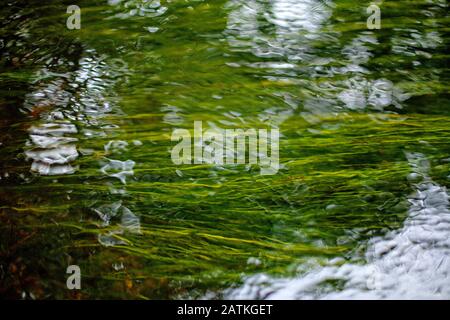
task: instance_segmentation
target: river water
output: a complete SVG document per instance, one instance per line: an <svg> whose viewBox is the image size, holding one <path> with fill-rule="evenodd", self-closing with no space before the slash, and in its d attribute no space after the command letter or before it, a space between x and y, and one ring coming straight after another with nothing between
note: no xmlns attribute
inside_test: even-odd
<svg viewBox="0 0 450 320"><path fill-rule="evenodd" d="M450 214L447 188L450 176L449 22L447 1L377 1L381 14L381 29L369 29L366 23L371 2L340 0L211 0L76 0L81 12L81 29L67 29L67 1L10 0L0 5L0 295L7 298L114 298L163 299L186 298L271 299L450 299ZM261 175L258 166L242 164L173 164L171 133L176 129L194 130L194 121L202 121L204 129L279 129L279 171L274 175ZM80 266L82 290L67 290L68 265Z"/></svg>

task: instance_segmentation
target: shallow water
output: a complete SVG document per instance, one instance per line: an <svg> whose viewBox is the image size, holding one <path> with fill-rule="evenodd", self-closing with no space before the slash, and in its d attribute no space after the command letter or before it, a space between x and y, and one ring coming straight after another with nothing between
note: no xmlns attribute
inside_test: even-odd
<svg viewBox="0 0 450 320"><path fill-rule="evenodd" d="M449 77L448 54L450 36L447 1L384 1L381 5L381 30L367 30L367 2L302 0L244 1L195 1L81 0L81 30L66 29L66 2L37 1L7 1L0 9L0 295L9 298L265 298L311 299L318 298L450 298L450 218L447 187L450 178ZM276 175L261 175L257 165L174 165L171 160L172 130L179 128L193 130L194 121L202 121L207 128L280 128L280 169ZM82 274L82 291L66 290L66 267L79 264Z"/></svg>
<svg viewBox="0 0 450 320"><path fill-rule="evenodd" d="M332 259L327 266L309 266L309 270L300 276L290 279L273 279L266 275L258 275L247 278L242 288L230 290L228 298L253 299L414 299L448 299L449 295L450 248L448 232L450 225L450 218L448 194L445 188L432 182L428 176L429 164L423 154L407 154L414 173L424 181L415 185L417 190L408 200L410 204L409 213L402 228L389 232L383 236L370 239L365 256L366 264L353 264L340 258ZM333 281L341 281L340 291L328 284Z"/></svg>

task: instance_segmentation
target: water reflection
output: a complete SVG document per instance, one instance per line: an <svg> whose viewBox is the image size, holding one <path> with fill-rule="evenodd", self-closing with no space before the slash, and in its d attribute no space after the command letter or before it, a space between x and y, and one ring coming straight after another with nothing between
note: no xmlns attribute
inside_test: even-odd
<svg viewBox="0 0 450 320"><path fill-rule="evenodd" d="M83 170L77 163L77 158L81 155L85 157L91 156L96 150L82 148L91 139L104 139L109 137L114 131L120 129L115 123L107 120L107 116L123 114L116 101L114 91L117 82L125 78L129 71L126 64L122 59L112 58L104 54L100 55L91 49L87 49L77 62L63 61L59 64L76 64L77 68L71 72L58 73L58 67L45 66L36 72L34 90L27 95L22 108L24 112L30 113L38 119L29 129L29 139L26 146L26 157L32 160L31 170L41 175L61 175L74 174L78 169ZM117 237L125 232L140 233L139 218L119 201L96 208L96 204L92 205L92 210L98 214L103 222L102 228L106 228L98 237L99 242L106 246L125 244L124 240L118 240ZM128 150L128 142L120 140L110 140L104 146L105 157L100 163L99 173L108 178L114 178L125 184L127 179L134 175L133 169L135 162L129 159L124 161L110 158L120 155ZM115 190L107 180L106 182L111 188L111 194L126 195L126 189ZM118 216L119 220L114 227L113 222Z"/></svg>
<svg viewBox="0 0 450 320"><path fill-rule="evenodd" d="M249 53L267 61L255 62L237 61L232 67L246 66L263 70L254 73L271 81L285 80L302 88L302 93L294 99L300 100L299 114L312 126L319 124L325 129L337 129L339 125L332 127L323 120L325 116L354 112L380 114L397 112L403 109L412 95L404 89L415 85L416 81L423 81L424 88L428 86L425 79L438 79L431 70L416 69L398 70L405 56L416 67L426 64L433 56L428 49L436 49L443 42L437 31L394 28L389 36L390 49L396 63L385 62L381 67L385 72L378 72L374 68L381 40L386 41L379 33L365 30L344 34L329 27L327 20L331 18L336 6L328 2L302 1L244 2L231 0L228 26L229 43L234 51ZM446 188L431 180L429 163L423 154L408 153L407 158L413 170L412 176L421 178L422 182L415 184L416 193L408 198L411 205L403 228L389 233L385 237L370 239L363 265L339 259L328 262L328 266L322 267L312 259L309 264L301 265L299 269L310 270L293 279L279 279L262 274L246 278L244 286L227 292L227 297L241 299L271 299L356 298L363 299L448 298L450 294L449 288L450 246L448 235L450 231L450 213ZM261 112L260 119L264 121L271 120L266 114L284 114L286 118L280 118L278 126L297 109L285 99L286 107L280 110L269 109ZM424 16L436 16L443 8L442 2L436 1L437 7L419 12ZM324 54L324 47L333 48L333 54ZM339 290L331 283L342 283L343 289ZM406 79L399 79L398 73L406 75ZM376 116L374 120L381 121L384 117ZM406 86L404 81L410 81L411 85ZM311 128L309 132L321 132ZM317 40L322 44L317 47Z"/></svg>
<svg viewBox="0 0 450 320"><path fill-rule="evenodd" d="M33 161L31 170L42 175L48 175L71 174L75 172L75 167L70 164L77 159L78 155L76 147L73 143L77 141L77 138L63 135L68 134L77 134L77 129L72 123L51 123L44 123L39 126L32 126L29 131L30 133L30 139L27 145L30 149L25 152L26 156Z"/></svg>
<svg viewBox="0 0 450 320"><path fill-rule="evenodd" d="M151 0L147 1L137 0L108 0L108 4L112 6L119 8L119 12L116 13L109 18L114 18L127 19L140 16L143 17L148 17L152 18L161 16L166 12L168 8L162 5L159 0ZM158 31L153 29L150 32Z"/></svg>
<svg viewBox="0 0 450 320"><path fill-rule="evenodd" d="M336 258L324 267L307 267L311 270L295 279L278 279L265 275L259 275L248 278L242 288L230 291L228 297L235 299L423 299L447 299L450 295L450 222L449 197L446 188L432 181L429 176L430 164L426 157L419 153L407 153L407 157L412 169L414 180L423 180L415 185L416 192L408 198L410 205L408 218L405 220L403 228L390 232L383 237L374 238L369 241L365 257L367 264L360 265ZM342 282L343 289L337 289L330 284L333 280Z"/></svg>
<svg viewBox="0 0 450 320"><path fill-rule="evenodd" d="M227 292L230 298L359 298L448 297L449 213L445 179L430 178L432 171L445 172L446 166L430 169L426 155L446 154L445 131L441 123L431 125L417 115L412 97L423 97L426 108L435 107L440 115L446 112L437 98L445 100L444 67L438 65L444 56L445 34L439 30L445 5L442 1L426 1L409 17L397 13L397 4L385 8L399 25L380 31L369 31L359 23L365 11L347 1L281 0L232 0L227 2L179 1L108 0L109 5L86 7L81 33L58 34L59 43L48 41L51 33L45 25L26 20L15 41L4 38L10 71L5 77L27 79L17 85L25 93L18 103L8 101L8 106L20 106L24 120L9 120L27 136L13 141L19 146L7 170L15 166L31 172L24 188L4 173L2 180L13 198L7 206L32 213L41 228L41 216L35 214L48 207L48 225L72 225L76 232L41 232L66 237L61 247L86 248L88 270L95 270L94 281L131 276L137 279L161 278L161 285L134 281L109 293L92 290L91 297L174 297L173 293L159 292L168 282L190 298L203 294L205 278L216 293L245 273L244 286ZM251 167L211 166L174 167L170 159L170 132L175 127L191 128L192 121L201 119L210 128L281 127L283 167L279 174L269 178L255 175ZM426 138L431 141L424 154L402 153L408 146ZM416 192L410 197L406 192L407 180L399 182L408 161L413 169L408 178ZM365 242L368 238L390 228L391 218L399 229ZM352 256L350 261L339 258L324 263L315 256ZM309 262L300 265L297 277L287 278L298 259ZM41 265L46 258L25 255L30 264ZM285 270L279 278L266 276L265 272ZM20 65L29 59L33 68L22 70ZM0 106L12 95L3 90ZM56 190L57 197L46 194L47 189ZM430 18L415 23L416 15ZM367 249L362 257L354 247ZM37 8L22 4L28 12ZM33 198L27 201L29 190L33 190ZM15 30L6 32L16 38ZM31 162L23 162L23 153Z"/></svg>
<svg viewBox="0 0 450 320"><path fill-rule="evenodd" d="M299 103L303 106L299 113L311 124L321 123L323 115L353 111L393 112L391 108L401 109L403 102L410 98L410 94L406 93L391 80L387 78L375 78L367 66L374 55L373 51L379 43L376 33L368 30L359 31L354 39L343 41L341 32L333 30L329 25L335 6L332 2L320 1L293 1L281 0L272 2L256 1L230 1L228 7L232 10L228 16L227 34L229 43L233 51L250 53L259 58L264 58L266 62L253 62L237 61L233 66L245 66L264 70L261 76L271 81L287 81L287 84L297 85L303 88L301 95L290 101L285 99L287 107L279 110L270 109L263 112L260 120L269 119L265 114L282 113L288 118ZM338 55L324 55L324 47L335 48ZM393 42L397 38L393 35ZM298 100L292 104L292 100Z"/></svg>
<svg viewBox="0 0 450 320"><path fill-rule="evenodd" d="M73 174L78 167L72 163L77 159L78 155L76 144L78 140L77 135L79 128L84 136L89 138L107 135L104 129L109 125L101 120L106 115L119 111L113 107L114 101L109 93L112 89L117 75L111 67L105 63L104 57L98 58L93 50L87 50L86 54L77 63L79 67L75 72L60 73L52 71L47 66L37 71L35 78L35 89L26 96L23 106L24 112L30 113L35 117L39 117L39 123L31 126L29 130L30 138L27 144L26 156L33 161L31 170L43 175ZM70 61L62 61L56 66L65 65L74 64Z"/></svg>
<svg viewBox="0 0 450 320"><path fill-rule="evenodd" d="M247 62L255 59L238 60L227 65L234 67L249 67L264 71L255 73L270 81L284 81L288 84L303 84L302 77L306 64L316 58L312 43L326 36L321 29L330 17L332 13L332 3L324 1L306 0L302 1L280 0L267 2L263 1L246 1L234 0L228 2L226 7L230 11L227 21L227 29L225 33L232 52L241 53L249 53L258 58L259 62ZM294 114L300 102L298 98L287 92L280 92L275 94L284 101L285 106L274 106L261 111L257 116L260 122L273 127L278 127Z"/></svg>
<svg viewBox="0 0 450 320"><path fill-rule="evenodd" d="M228 3L227 8L232 10L228 17L227 31L230 45L237 50L248 51L261 58L277 58L280 63L271 62L263 65L276 69L281 66L288 69L294 65L284 64L281 61L301 61L310 57L310 41L320 37L320 30L323 24L331 15L330 7L324 1L308 0L297 1L287 0L279 0L267 2L253 0L249 1L233 0Z"/></svg>
<svg viewBox="0 0 450 320"><path fill-rule="evenodd" d="M103 222L103 227L110 227L114 221L119 220L118 224L112 228L108 228L107 232L98 235L98 241L105 246L126 245L127 243L123 237L118 237L126 233L137 234L141 234L140 219L126 207L122 205L122 200L111 204L103 205L97 208L93 209L96 212Z"/></svg>

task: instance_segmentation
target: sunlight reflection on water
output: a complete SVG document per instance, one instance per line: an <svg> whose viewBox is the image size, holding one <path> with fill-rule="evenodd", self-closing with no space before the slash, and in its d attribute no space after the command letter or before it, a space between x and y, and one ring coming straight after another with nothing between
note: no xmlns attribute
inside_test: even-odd
<svg viewBox="0 0 450 320"><path fill-rule="evenodd" d="M335 259L323 267L316 266L304 274L292 279L276 278L261 274L247 278L242 288L229 290L226 297L234 299L450 299L450 221L449 198L446 188L441 186L430 180L428 174L430 167L425 155L417 153L408 153L407 156L414 174L421 177L423 181L415 185L417 191L407 199L410 203L409 215L401 229L390 232L382 237L373 238L369 242L365 257L367 264L357 264L340 259ZM337 289L326 284L330 281L343 281L343 289Z"/></svg>
<svg viewBox="0 0 450 320"><path fill-rule="evenodd" d="M449 206L446 185L448 149L446 81L446 36L442 22L447 4L443 1L420 1L420 7L401 1L384 8L383 28L377 31L365 29L364 5L342 1L296 0L164 1L110 0L102 4L86 1L81 31L61 32L59 23L39 16L64 14L64 3L42 7L16 0L23 13L4 7L0 11L13 25L0 38L1 56L6 71L1 73L1 133L0 185L6 185L0 218L15 217L18 226L25 215L52 241L55 234L62 237L51 244L65 248L59 254L81 259L93 272L92 279L114 282L112 293L85 290L90 297L176 297L179 293L189 298L201 297L205 290L231 298L449 298ZM173 166L170 157L170 132L175 128L191 128L193 120L202 120L208 128L279 128L281 133L280 173L270 178L257 176L251 166ZM124 275L163 280L149 285L134 279L132 292L118 290ZM21 258L31 266L49 262L40 251L31 256L23 249ZM65 258L53 263L52 269L60 270ZM9 242L9 230L0 235ZM106 259L108 268L95 261ZM212 286L205 289L204 279Z"/></svg>

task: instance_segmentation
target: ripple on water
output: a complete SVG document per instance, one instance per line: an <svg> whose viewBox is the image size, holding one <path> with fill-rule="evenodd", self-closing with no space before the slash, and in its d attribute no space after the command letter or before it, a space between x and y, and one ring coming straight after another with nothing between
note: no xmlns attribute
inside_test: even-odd
<svg viewBox="0 0 450 320"><path fill-rule="evenodd" d="M141 234L141 230L140 219L129 209L122 204L122 201L118 201L113 203L100 206L100 207L93 209L98 215L103 222L103 227L108 227L108 231L102 232L98 235L98 240L103 246L125 245L126 241L116 236L128 233L133 234ZM116 220L121 221L112 227L112 223Z"/></svg>
<svg viewBox="0 0 450 320"><path fill-rule="evenodd" d="M134 173L133 169L135 165L135 161L129 160L123 161L111 159L106 159L107 163L101 167L100 171L107 176L119 179L125 185L127 177L133 177Z"/></svg>
<svg viewBox="0 0 450 320"><path fill-rule="evenodd" d="M328 6L321 1L309 0L298 1L294 0L278 0L265 4L259 1L242 1L236 0L229 2L227 6L232 10L228 18L227 32L229 44L236 50L248 51L261 58L270 58L287 59L293 61L300 61L310 56L309 52L308 41L319 37L322 24L330 17L331 13ZM269 25L274 32L267 33L263 31Z"/></svg>
<svg viewBox="0 0 450 320"><path fill-rule="evenodd" d="M147 17L152 18L162 16L168 9L168 7L161 5L160 0L151 0L147 1L137 0L108 0L108 4L117 8L121 10L111 17L115 18L126 19L132 17Z"/></svg>
<svg viewBox="0 0 450 320"><path fill-rule="evenodd" d="M450 299L450 222L449 197L446 188L431 181L427 174L429 167L428 160L421 154L411 153L407 155L413 171L423 177L423 182L416 185L416 191L409 199L410 204L409 215L401 229L390 232L382 237L376 237L369 241L366 253L366 264L359 264L338 260L330 261L327 266L317 267L296 278L274 278L264 274L255 275L246 279L243 286L237 289L230 289L227 293L229 298L240 299L383 299ZM345 282L341 291L325 284L333 279Z"/></svg>
<svg viewBox="0 0 450 320"><path fill-rule="evenodd" d="M78 152L76 147L73 143L77 141L77 138L64 136L66 134L73 134L77 132L76 127L69 123L45 123L38 126L34 126L29 129L30 135L30 140L28 143L28 149L25 153L26 157L33 160L31 170L42 175L50 175L71 174L76 171L76 167L70 164L78 158Z"/></svg>

